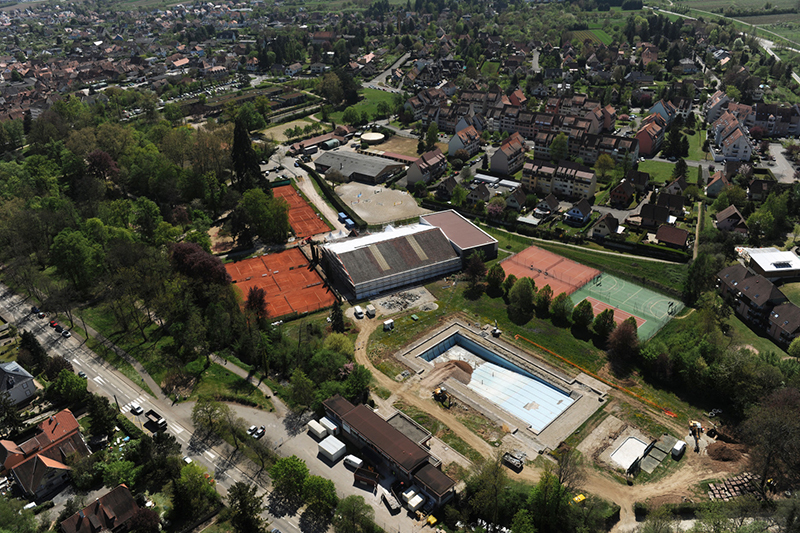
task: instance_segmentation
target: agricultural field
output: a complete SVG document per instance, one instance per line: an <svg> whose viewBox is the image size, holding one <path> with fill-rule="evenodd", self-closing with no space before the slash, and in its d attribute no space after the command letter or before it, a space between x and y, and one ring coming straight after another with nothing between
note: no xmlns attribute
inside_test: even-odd
<svg viewBox="0 0 800 533"><path fill-rule="evenodd" d="M570 32L570 40L576 39L580 42L584 42L589 41L595 44L601 44L610 45L613 40L603 29L594 29L592 30L583 30Z"/></svg>
<svg viewBox="0 0 800 533"><path fill-rule="evenodd" d="M729 0L687 0L681 4L691 8L708 11L723 10L731 6L732 2ZM747 9L758 10L763 8L765 3L763 0L740 0L733 5L740 9ZM770 2L773 7L780 9L790 9L794 8L796 4L795 0L775 0Z"/></svg>

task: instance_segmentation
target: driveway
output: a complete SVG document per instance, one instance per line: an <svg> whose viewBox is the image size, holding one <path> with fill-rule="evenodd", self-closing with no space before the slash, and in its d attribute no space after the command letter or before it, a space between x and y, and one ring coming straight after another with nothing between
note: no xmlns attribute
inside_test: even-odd
<svg viewBox="0 0 800 533"><path fill-rule="evenodd" d="M410 57L411 53L407 53L402 56L390 67L375 77L375 78L364 84L365 87L397 93L402 93L402 89L393 87L387 84L387 80L393 71L403 65Z"/></svg>
<svg viewBox="0 0 800 533"><path fill-rule="evenodd" d="M779 143L770 143L769 151L771 155L775 157L774 166L767 166L772 172L776 178L780 183L789 184L794 183L794 168L791 162L788 160L783 152L783 146Z"/></svg>
<svg viewBox="0 0 800 533"><path fill-rule="evenodd" d="M625 221L625 219L631 216L635 216L639 214L643 206L649 199L652 192L649 192L635 208L631 209L619 209L606 206L593 206L593 210L603 214L610 213L621 223Z"/></svg>

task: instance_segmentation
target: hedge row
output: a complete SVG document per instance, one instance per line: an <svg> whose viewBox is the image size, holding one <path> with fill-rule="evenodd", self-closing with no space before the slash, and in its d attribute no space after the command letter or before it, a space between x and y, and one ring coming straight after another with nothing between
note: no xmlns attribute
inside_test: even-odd
<svg viewBox="0 0 800 533"><path fill-rule="evenodd" d="M344 212L355 224L359 230L363 230L367 227L367 223L352 210L335 192L333 188L312 169L306 164L301 162L299 166L304 170L316 181L329 203L340 212Z"/></svg>

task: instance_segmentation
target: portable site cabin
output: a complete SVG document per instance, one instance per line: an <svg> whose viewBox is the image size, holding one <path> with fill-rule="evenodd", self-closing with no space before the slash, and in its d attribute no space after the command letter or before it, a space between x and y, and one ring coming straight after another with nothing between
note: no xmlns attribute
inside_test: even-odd
<svg viewBox="0 0 800 533"><path fill-rule="evenodd" d="M339 432L339 428L333 421L326 417L323 417L319 422L326 431L328 435L338 435Z"/></svg>
<svg viewBox="0 0 800 533"><path fill-rule="evenodd" d="M334 436L330 435L323 440L318 445L318 450L320 455L327 459L332 463L335 463L345 455L346 451L345 445Z"/></svg>
<svg viewBox="0 0 800 533"><path fill-rule="evenodd" d="M673 458L677 460L682 456L685 451L686 447L686 442L680 440L676 442L671 451Z"/></svg>
<svg viewBox="0 0 800 533"><path fill-rule="evenodd" d="M317 440L324 439L328 435L327 430L320 423L315 420L311 420L307 425L309 431Z"/></svg>
<svg viewBox="0 0 800 533"><path fill-rule="evenodd" d="M371 304L370 304L365 307L367 317L372 318L376 317L376 311L375 307Z"/></svg>
<svg viewBox="0 0 800 533"><path fill-rule="evenodd" d="M406 503L410 511L415 512L423 506L425 502L425 498L420 494L417 494Z"/></svg>
<svg viewBox="0 0 800 533"><path fill-rule="evenodd" d="M389 320L384 321L384 325L383 327L384 331L389 331L393 329L394 325L394 321L393 319L389 319Z"/></svg>

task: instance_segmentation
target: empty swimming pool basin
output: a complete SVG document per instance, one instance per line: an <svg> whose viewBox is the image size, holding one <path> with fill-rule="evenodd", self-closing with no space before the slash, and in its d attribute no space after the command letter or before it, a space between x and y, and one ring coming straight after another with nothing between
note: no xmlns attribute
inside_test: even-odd
<svg viewBox="0 0 800 533"><path fill-rule="evenodd" d="M647 447L647 443L635 437L628 437L610 456L612 460L618 465L627 470L635 460L641 457Z"/></svg>
<svg viewBox="0 0 800 533"><path fill-rule="evenodd" d="M423 353L419 357L435 364L439 358L463 360L468 362L473 368L471 379L467 386L475 392L527 424L534 432L539 433L569 407L574 401L568 393L555 387L512 363L485 347L456 332Z"/></svg>

